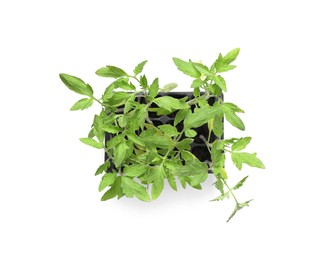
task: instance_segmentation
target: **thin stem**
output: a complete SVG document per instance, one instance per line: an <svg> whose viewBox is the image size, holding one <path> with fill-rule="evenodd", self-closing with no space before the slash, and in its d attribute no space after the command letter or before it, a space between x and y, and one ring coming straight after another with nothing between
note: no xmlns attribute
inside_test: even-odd
<svg viewBox="0 0 330 260"><path fill-rule="evenodd" d="M225 180L223 180L224 183L230 193L233 197L236 203L236 206L240 205L239 204L236 198L236 197L232 191L232 190L229 186Z"/></svg>
<svg viewBox="0 0 330 260"><path fill-rule="evenodd" d="M210 142L209 144L208 139L207 141L203 135L198 136L203 140L206 145L207 148L210 154L211 154L210 146Z"/></svg>

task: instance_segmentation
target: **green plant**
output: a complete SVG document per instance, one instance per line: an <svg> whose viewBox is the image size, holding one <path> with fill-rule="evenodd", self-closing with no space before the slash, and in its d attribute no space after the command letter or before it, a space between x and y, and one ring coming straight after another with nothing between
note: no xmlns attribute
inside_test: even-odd
<svg viewBox="0 0 330 260"><path fill-rule="evenodd" d="M222 100L222 92L227 91L226 83L221 74L237 67L231 64L239 54L238 48L231 51L223 57L221 53L210 68L200 63L173 58L174 63L180 71L193 78L192 85L194 98L190 100L186 98L176 99L170 96L157 97L159 91L168 92L175 88L176 84L172 83L160 88L158 78L154 79L150 84L145 75L141 74L147 61L143 61L135 67L132 75L117 67L113 66L103 67L96 71L97 76L114 78L113 82L106 88L100 99L94 97L92 87L77 77L66 74L60 74L60 78L67 87L75 92L87 96L74 104L70 110L85 110L95 102L99 103L102 108L101 112L94 117L92 128L87 137L79 139L84 143L98 149L104 149L109 158L96 170L96 175L103 174L99 187L99 191L109 188L102 197L103 201L116 197L120 198L124 196L129 198L136 197L143 201L150 201L158 198L162 191L166 179L173 190L177 190L177 180L185 189L187 184L196 189L202 189L201 185L208 177L208 170L211 169L216 179L214 185L220 192L220 196L212 201L218 201L233 196L235 203L235 208L228 221L242 208L249 205L250 200L243 203L238 202L233 191L241 187L247 178L247 176L231 188L227 182L228 176L224 167L226 154L230 154L234 165L241 171L243 163L253 167L264 168L263 162L253 153L241 152L251 142L251 137L234 138L222 140L223 130L223 117L235 127L241 130L245 129L244 123L237 114L245 112L236 105ZM190 151L190 145L197 133L194 129L205 124L208 124L209 135L202 137L208 148L212 162L200 162ZM173 125L167 124L155 127L149 117L149 112L165 115L176 113ZM108 142L104 143L105 133L111 133L112 137ZM207 102L212 96L217 101L211 105ZM183 128L181 131L176 127L183 121ZM211 142L211 132L216 136L216 140ZM142 103L137 102L138 96L146 101Z"/></svg>

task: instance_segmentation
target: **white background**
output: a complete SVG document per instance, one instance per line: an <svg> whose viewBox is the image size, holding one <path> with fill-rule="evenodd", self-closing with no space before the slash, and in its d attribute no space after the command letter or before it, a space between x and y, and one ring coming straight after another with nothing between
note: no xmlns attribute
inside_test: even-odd
<svg viewBox="0 0 330 260"><path fill-rule="evenodd" d="M330 259L329 247L329 101L329 28L330 20L327 1L209 1L39 1L0 1L0 77L1 91L0 112L1 118L0 211L0 258L5 260L22 259L243 259ZM63 72L79 76L92 85L99 96L109 81L94 74L95 70L104 65L115 65L130 71L140 60L149 59L145 69L149 77L160 76L160 83L177 82L182 90L188 90L190 80L176 69L171 60L173 56L211 63L220 52L225 53L236 47L241 47L241 53L236 62L238 68L225 74L229 91L225 99L238 104L245 110L246 134L226 126L226 136L253 136L250 151L257 151L267 167L265 171L244 167L241 173L228 164L228 170L234 182L247 174L251 175L245 186L237 195L241 201L254 198L251 206L239 212L230 223L225 222L234 206L232 201L208 202L218 194L212 186L212 177L205 183L203 191L188 189L175 192L167 188L158 200L150 203L126 199L101 202L97 189L99 178L92 175L102 161L103 153L81 144L77 138L87 136L93 115L100 109L96 104L90 111L69 112L71 105L81 97L70 91L59 81L58 74Z"/></svg>

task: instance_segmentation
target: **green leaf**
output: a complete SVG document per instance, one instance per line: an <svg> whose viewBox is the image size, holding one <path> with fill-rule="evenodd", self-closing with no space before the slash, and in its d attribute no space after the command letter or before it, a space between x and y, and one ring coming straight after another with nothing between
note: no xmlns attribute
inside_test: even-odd
<svg viewBox="0 0 330 260"><path fill-rule="evenodd" d="M160 90L165 93L166 93L171 91L177 87L178 85L175 83L169 83L165 85L164 85L162 89Z"/></svg>
<svg viewBox="0 0 330 260"><path fill-rule="evenodd" d="M250 200L243 203L239 203L241 204L236 205L234 210L228 219L227 222L229 222L234 216L238 211L247 206L249 206L249 203L253 200Z"/></svg>
<svg viewBox="0 0 330 260"><path fill-rule="evenodd" d="M228 65L224 64L222 65L221 66L218 71L219 73L228 71L233 69L237 67L234 65Z"/></svg>
<svg viewBox="0 0 330 260"><path fill-rule="evenodd" d="M178 134L177 128L169 124L163 124L165 125L161 125L157 127L166 135L170 137L177 136L178 136L179 132Z"/></svg>
<svg viewBox="0 0 330 260"><path fill-rule="evenodd" d="M219 74L218 76L214 76L213 79L216 84L217 85L224 91L226 92L227 90L226 83L224 79L225 78L222 78Z"/></svg>
<svg viewBox="0 0 330 260"><path fill-rule="evenodd" d="M161 136L153 135L155 136L151 136L143 137L142 139L148 146L162 148L167 149L171 148L175 146L175 143L169 138L163 137L165 136Z"/></svg>
<svg viewBox="0 0 330 260"><path fill-rule="evenodd" d="M188 104L177 99L169 96L164 96L154 99L153 102L155 103L161 108L163 108L170 111L173 109L183 109L190 108L190 106Z"/></svg>
<svg viewBox="0 0 330 260"><path fill-rule="evenodd" d="M154 200L158 198L162 191L164 187L164 180L165 174L164 170L163 165L160 165L153 167L151 171L150 180L152 183L152 188L151 193L153 201Z"/></svg>
<svg viewBox="0 0 330 260"><path fill-rule="evenodd" d="M126 152L128 149L128 145L127 147L126 143L120 143L119 145L115 147L114 154L114 156L113 160L116 168L119 168L124 160L126 156Z"/></svg>
<svg viewBox="0 0 330 260"><path fill-rule="evenodd" d="M168 177L167 175L167 180L170 186L173 190L177 191L177 187L175 178L171 175L169 175Z"/></svg>
<svg viewBox="0 0 330 260"><path fill-rule="evenodd" d="M221 138L223 134L223 117L219 115L215 115L213 122L213 132L217 137Z"/></svg>
<svg viewBox="0 0 330 260"><path fill-rule="evenodd" d="M107 171L108 170L110 166L110 162L108 161L104 162L106 163L101 164L98 168L95 173L95 175L98 175L102 173Z"/></svg>
<svg viewBox="0 0 330 260"><path fill-rule="evenodd" d="M262 162L258 157L257 159L256 153L251 154L249 153L241 152L243 153L233 152L232 151L231 156L232 160L235 166L240 170L242 169L242 164L244 163L252 167L255 167L264 169L265 167Z"/></svg>
<svg viewBox="0 0 330 260"><path fill-rule="evenodd" d="M186 129L184 133L186 137L191 137L192 138L196 136L197 134L197 132L191 129Z"/></svg>
<svg viewBox="0 0 330 260"><path fill-rule="evenodd" d="M184 73L185 74L194 78L199 78L201 76L200 72L196 69L192 62L186 62L178 58L173 58L173 60L178 69Z"/></svg>
<svg viewBox="0 0 330 260"><path fill-rule="evenodd" d="M229 110L233 110L231 111L239 113L244 113L244 110L240 108L236 105L232 103L226 102L224 102L223 104L225 108L225 109Z"/></svg>
<svg viewBox="0 0 330 260"><path fill-rule="evenodd" d="M174 126L175 126L183 120L187 115L190 110L188 109L181 109L183 110L179 110L176 115L174 121Z"/></svg>
<svg viewBox="0 0 330 260"><path fill-rule="evenodd" d="M203 83L203 81L199 78L197 79L195 79L192 83L191 87L194 88L198 88L202 87Z"/></svg>
<svg viewBox="0 0 330 260"><path fill-rule="evenodd" d="M147 165L141 164L138 164L134 165L130 165L125 167L123 172L124 172L125 175L129 177L138 177L146 173L148 169Z"/></svg>
<svg viewBox="0 0 330 260"><path fill-rule="evenodd" d="M149 95L153 98L155 98L157 96L159 89L159 83L158 78L156 78L151 85L149 89Z"/></svg>
<svg viewBox="0 0 330 260"><path fill-rule="evenodd" d="M204 65L200 63L193 63L194 67L203 75L208 76L212 75L211 74L207 66Z"/></svg>
<svg viewBox="0 0 330 260"><path fill-rule="evenodd" d="M128 83L128 79L125 79L121 78L119 79L118 79L111 84L113 84L115 89L120 88L124 90L134 90L136 89L134 85Z"/></svg>
<svg viewBox="0 0 330 260"><path fill-rule="evenodd" d="M192 176L208 172L208 167L206 163L202 162L201 162L197 159L193 159L191 160L187 160L185 165L181 166L176 166L171 170L173 170L173 174L183 177L188 176Z"/></svg>
<svg viewBox="0 0 330 260"><path fill-rule="evenodd" d="M204 182L208 177L208 172L204 172L206 171L202 172L201 173L196 175L192 177L190 185L192 186L196 186Z"/></svg>
<svg viewBox="0 0 330 260"><path fill-rule="evenodd" d="M99 185L99 192L103 190L108 186L112 185L114 182L116 178L116 174L114 173L108 173L103 176L101 181Z"/></svg>
<svg viewBox="0 0 330 260"><path fill-rule="evenodd" d="M140 85L141 85L143 89L147 89L148 87L148 83L147 79L145 75L141 76L140 77Z"/></svg>
<svg viewBox="0 0 330 260"><path fill-rule="evenodd" d="M103 96L102 99L110 105L110 106L117 107L124 104L128 98L129 98L131 94L126 92L114 92L112 96L109 98L105 100Z"/></svg>
<svg viewBox="0 0 330 260"><path fill-rule="evenodd" d="M111 187L108 191L107 190L103 196L102 195L101 201L105 201L113 198L117 196L117 194L119 198L119 196L122 192L121 183L121 176L118 176L115 180Z"/></svg>
<svg viewBox="0 0 330 260"><path fill-rule="evenodd" d="M80 138L80 141L83 142L83 143L98 149L102 149L103 147L103 143L99 142L98 142L95 140L91 138Z"/></svg>
<svg viewBox="0 0 330 260"><path fill-rule="evenodd" d="M237 128L243 131L245 130L245 127L243 121L236 115L235 110L234 110L225 103L223 105L223 111L225 115L226 120L232 125Z"/></svg>
<svg viewBox="0 0 330 260"><path fill-rule="evenodd" d="M93 96L93 90L90 85L87 84L79 78L66 74L63 73L59 74L60 78L65 85L71 90L79 94L85 95L88 96Z"/></svg>
<svg viewBox="0 0 330 260"><path fill-rule="evenodd" d="M134 70L134 74L137 75L141 73L142 72L145 65L145 64L149 61L145 60L143 61L136 66Z"/></svg>
<svg viewBox="0 0 330 260"><path fill-rule="evenodd" d="M221 113L221 107L204 107L203 109L199 109L193 113L189 112L184 121L184 127L185 129L196 128L205 124L216 115Z"/></svg>
<svg viewBox="0 0 330 260"><path fill-rule="evenodd" d="M190 145L193 141L193 139L189 139L188 138L184 139L176 144L176 148L180 150L190 150Z"/></svg>
<svg viewBox="0 0 330 260"><path fill-rule="evenodd" d="M113 66L105 66L107 67L103 67L97 70L96 73L97 75L103 77L118 78L123 76L127 76L127 73L121 69L117 67Z"/></svg>
<svg viewBox="0 0 330 260"><path fill-rule="evenodd" d="M145 144L140 137L139 137L134 133L126 133L126 135L130 141L131 140L134 143L141 146L145 146Z"/></svg>
<svg viewBox="0 0 330 260"><path fill-rule="evenodd" d="M150 197L145 187L138 183L132 179L128 177L122 176L122 182L121 184L124 194L132 194L142 201L148 202L150 201Z"/></svg>
<svg viewBox="0 0 330 260"><path fill-rule="evenodd" d="M243 137L245 138L241 138L236 141L232 146L232 151L240 151L246 148L246 147L250 142L252 138L250 137Z"/></svg>
<svg viewBox="0 0 330 260"><path fill-rule="evenodd" d="M225 56L223 59L224 63L229 64L234 61L237 57L240 51L240 48L235 48L226 55Z"/></svg>
<svg viewBox="0 0 330 260"><path fill-rule="evenodd" d="M84 98L80 100L73 105L70 110L73 111L79 110L83 110L88 108L92 106L93 102L93 98Z"/></svg>
<svg viewBox="0 0 330 260"><path fill-rule="evenodd" d="M247 176L245 177L236 184L236 185L231 189L236 190L243 186L244 183L249 176Z"/></svg>

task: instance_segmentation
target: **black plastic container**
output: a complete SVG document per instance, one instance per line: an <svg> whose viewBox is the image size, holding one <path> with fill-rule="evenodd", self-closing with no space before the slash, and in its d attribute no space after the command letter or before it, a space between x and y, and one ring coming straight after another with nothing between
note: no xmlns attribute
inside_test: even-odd
<svg viewBox="0 0 330 260"><path fill-rule="evenodd" d="M204 141L200 137L201 135L207 138L209 133L207 124L206 124L194 129L197 133L194 139L194 141L191 145L191 152L201 161L206 162L211 161L211 157L209 152ZM149 112L149 118L153 123L156 127L163 124L169 124L173 125L174 120L177 112L174 112L170 114L165 116L163 115L159 116L154 112ZM157 97L166 96L170 96L179 99L186 97L190 100L194 98L193 93L191 92L174 92L164 93L160 92ZM179 132L183 129L183 122L181 122L176 126ZM111 139L112 135L106 132L105 138L105 142ZM211 105L215 102L216 98L212 97L213 98L208 99L208 103ZM144 98L137 98L137 101L141 103L145 103ZM212 132L210 140L212 143L216 137ZM105 160L109 159L108 158L107 154L105 154ZM158 107L154 104L150 107ZM183 136L182 139L186 137ZM137 133L141 132L141 130ZM223 135L222 138L223 140Z"/></svg>

